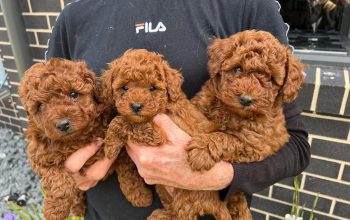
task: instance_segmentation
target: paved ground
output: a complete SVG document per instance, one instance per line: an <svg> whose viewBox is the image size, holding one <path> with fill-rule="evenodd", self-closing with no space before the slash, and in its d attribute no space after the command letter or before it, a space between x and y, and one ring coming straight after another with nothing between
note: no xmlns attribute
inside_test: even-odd
<svg viewBox="0 0 350 220"><path fill-rule="evenodd" d="M40 181L39 177L32 172L30 167L28 163L25 151L26 146L26 142L23 135L18 134L11 131L11 130L0 128L0 218L8 211L7 207L3 200L8 196L17 194L20 195L26 195L26 199L27 203L41 204L42 198L40 185Z"/></svg>

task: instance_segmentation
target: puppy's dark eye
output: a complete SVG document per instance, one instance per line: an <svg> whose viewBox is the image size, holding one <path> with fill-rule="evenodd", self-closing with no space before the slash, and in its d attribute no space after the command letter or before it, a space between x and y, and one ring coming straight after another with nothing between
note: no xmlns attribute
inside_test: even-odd
<svg viewBox="0 0 350 220"><path fill-rule="evenodd" d="M237 67L233 68L233 72L235 73L239 73L237 74L242 73L242 71L241 67Z"/></svg>
<svg viewBox="0 0 350 220"><path fill-rule="evenodd" d="M44 107L44 104L42 103L37 103L37 109L38 111L42 111Z"/></svg>
<svg viewBox="0 0 350 220"><path fill-rule="evenodd" d="M75 92L70 92L68 96L72 99L76 99L81 95L79 93Z"/></svg>
<svg viewBox="0 0 350 220"><path fill-rule="evenodd" d="M152 86L148 89L152 92L156 90L158 89L154 86Z"/></svg>
<svg viewBox="0 0 350 220"><path fill-rule="evenodd" d="M127 91L129 89L127 85L124 85L122 88L123 91Z"/></svg>
<svg viewBox="0 0 350 220"><path fill-rule="evenodd" d="M267 77L267 80L268 82L272 82L272 76L271 75Z"/></svg>

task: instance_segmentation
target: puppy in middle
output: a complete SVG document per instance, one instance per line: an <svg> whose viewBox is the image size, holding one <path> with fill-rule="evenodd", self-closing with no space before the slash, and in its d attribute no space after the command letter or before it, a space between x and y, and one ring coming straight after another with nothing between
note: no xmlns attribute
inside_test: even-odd
<svg viewBox="0 0 350 220"><path fill-rule="evenodd" d="M181 88L183 81L183 77L179 71L171 68L161 55L143 49L127 50L121 57L109 64L109 69L102 75L104 96L108 103L114 104L118 112L118 116L115 117L110 124L104 141L105 145L105 153L108 158L113 158L117 157L117 163L119 167L117 169L121 190L128 199L135 188L135 183L128 176L122 175L123 171L123 158L127 157L125 150L121 151L128 141L135 143L144 144L155 147L163 145L167 140L158 127L153 123L152 118L161 113L166 114L182 129L192 137L201 134L215 132L217 126L210 122L186 97ZM180 189L174 189L171 196L164 187L158 184L156 188L165 209L156 209L148 219L196 219L196 216L210 214L219 219L231 219L225 203L221 202L216 191L192 191ZM142 195L134 199L143 200Z"/></svg>

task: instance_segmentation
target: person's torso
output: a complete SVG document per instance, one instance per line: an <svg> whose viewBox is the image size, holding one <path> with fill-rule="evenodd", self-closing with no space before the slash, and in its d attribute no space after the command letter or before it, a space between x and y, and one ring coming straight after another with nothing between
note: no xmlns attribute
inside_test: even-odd
<svg viewBox="0 0 350 220"><path fill-rule="evenodd" d="M70 16L73 20L67 28L67 34L71 36L69 44L73 48L69 48L71 59L81 59L86 61L90 67L99 75L103 69L107 68L107 63L122 55L125 50L142 48L162 54L173 68L180 69L185 78L183 89L190 98L198 91L203 83L208 79L207 68L207 47L215 36L223 38L242 30L241 19L244 5L244 1L221 0L127 0L82 0L67 7L75 7L70 11L75 14Z"/></svg>
<svg viewBox="0 0 350 220"><path fill-rule="evenodd" d="M243 21L247 0L107 0L80 0L68 6L64 12L65 32L63 37L67 40L69 59L86 61L88 65L97 75L101 75L107 64L123 54L126 50L142 48L162 54L172 67L180 70L184 76L184 82L183 89L189 98L196 94L208 78L207 65L207 47L215 37L224 38L248 28L247 20ZM115 174L87 192L88 212L85 219L145 219L155 209L161 207L159 199L156 195L152 206L145 208L135 208L125 199L121 192ZM247 15L254 21L255 11ZM250 1L251 6L256 6L255 1ZM261 21L268 20L266 15ZM271 22L271 31L275 25ZM211 219L209 216L199 219Z"/></svg>

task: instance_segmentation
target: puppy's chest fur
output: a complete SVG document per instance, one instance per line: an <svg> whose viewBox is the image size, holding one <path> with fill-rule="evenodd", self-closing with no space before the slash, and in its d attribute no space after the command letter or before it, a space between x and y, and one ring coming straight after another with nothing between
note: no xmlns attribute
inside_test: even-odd
<svg viewBox="0 0 350 220"><path fill-rule="evenodd" d="M136 124L129 124L124 131L124 137L126 141L130 141L136 143L142 144L146 144L152 146L157 146L162 145L165 141L165 140L160 130L155 124L151 122L146 122L148 123Z"/></svg>
<svg viewBox="0 0 350 220"><path fill-rule="evenodd" d="M191 136L202 133L208 133L217 130L217 125L211 122L186 98L181 98L176 103L172 103L165 112L177 126L183 130ZM140 143L146 144L152 146L158 146L164 144L166 140L164 135L157 125L152 122L141 123L137 124L132 124L125 119L121 116L116 116L121 118L119 120L120 128L119 132L122 133L122 138L126 141L130 140L131 142Z"/></svg>
<svg viewBox="0 0 350 220"><path fill-rule="evenodd" d="M243 118L228 111L218 99L212 107L207 113L208 118L212 120L221 127L218 129L223 132L231 135L237 138L246 148L256 152L260 155L259 160L261 160L277 152L288 140L289 136L285 124L285 119L282 107L278 108L273 108L268 115L261 116L254 118ZM247 155L242 155L242 161L231 161L234 162L249 162L249 153L247 150Z"/></svg>
<svg viewBox="0 0 350 220"><path fill-rule="evenodd" d="M68 157L79 149L86 146L94 141L97 137L104 138L106 129L106 126L99 123L95 123L88 130L75 137L74 140L62 141L59 140L55 141L51 140L46 137L42 136L42 133L29 125L28 130L28 139L36 144L28 145L28 155L30 158L31 163L34 169L40 167L45 168L55 167L58 168L63 168L64 162ZM84 166L81 170L81 174L85 174L87 168L98 160L104 157L103 148L101 147L96 154L87 161ZM37 174L41 175L40 173Z"/></svg>

